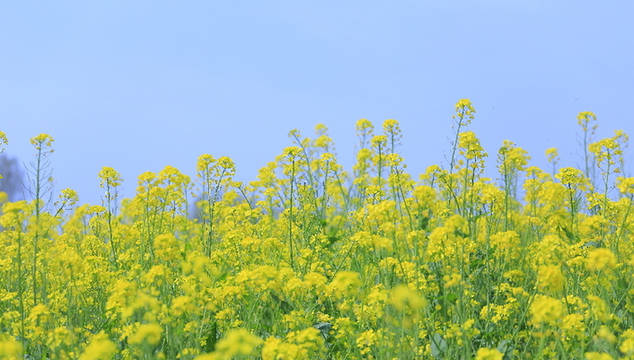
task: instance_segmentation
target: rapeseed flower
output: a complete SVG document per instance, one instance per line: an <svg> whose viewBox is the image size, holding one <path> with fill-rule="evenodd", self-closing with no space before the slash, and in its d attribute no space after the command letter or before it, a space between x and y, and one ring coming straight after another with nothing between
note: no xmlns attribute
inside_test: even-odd
<svg viewBox="0 0 634 360"><path fill-rule="evenodd" d="M604 248L598 248L589 251L586 261L586 268L591 271L604 271L613 269L617 263L617 259L615 255L608 249Z"/></svg>
<svg viewBox="0 0 634 360"><path fill-rule="evenodd" d="M479 348L476 354L475 360L502 360L503 356L503 353L502 353L496 349L483 348Z"/></svg>
<svg viewBox="0 0 634 360"><path fill-rule="evenodd" d="M232 359L239 356L249 356L254 354L254 352L262 342L260 338L250 333L245 329L232 329L216 344L216 348L213 354L215 359L221 360L222 359Z"/></svg>
<svg viewBox="0 0 634 360"><path fill-rule="evenodd" d="M545 152L552 168L549 172L532 165L528 153L507 139L497 151L497 178L486 178L487 152L477 135L468 128L475 117L475 107L467 98L456 102L448 164L429 166L419 178L408 173L406 159L398 152L404 132L397 120L387 119L377 130L367 118L357 121L358 150L354 166L348 173L339 162L334 143L323 123L315 126L315 137L303 137L297 129L290 132L290 143L277 158L263 166L253 182L235 182L236 166L230 157L204 154L197 158L195 181L174 167L139 174L133 198L120 199L121 174L107 166L98 173L103 203L78 205L79 195L65 188L53 203L49 167L42 170L40 200L11 202L0 193L0 358L78 358L83 359L140 358L227 359L231 358L296 359L345 358L459 358L494 359L522 357L593 359L634 357L633 313L634 225L634 179L623 177L628 137L622 130L603 140L593 140L597 116L588 112L578 114L583 133L584 170L565 165L554 147ZM53 137L43 134L32 138L38 160L50 165ZM0 131L0 152L8 143Z"/></svg>
<svg viewBox="0 0 634 360"><path fill-rule="evenodd" d="M128 342L133 345L141 345L145 344L152 345L157 345L161 339L161 335L163 331L162 327L158 324L154 323L144 324L139 325L135 332L128 338Z"/></svg>
<svg viewBox="0 0 634 360"><path fill-rule="evenodd" d="M558 293L562 291L564 287L565 283L565 279L563 275L559 266L553 265L545 265L539 267L538 274L538 280L537 285L541 290L554 293Z"/></svg>
<svg viewBox="0 0 634 360"><path fill-rule="evenodd" d="M544 295L536 295L530 307L531 321L533 325L538 327L544 325L555 325L561 321L565 313L564 314L565 309L563 304L560 300Z"/></svg>
<svg viewBox="0 0 634 360"><path fill-rule="evenodd" d="M0 359L13 360L23 359L23 349L22 344L15 340L11 339L4 340L0 339Z"/></svg>
<svg viewBox="0 0 634 360"><path fill-rule="evenodd" d="M83 360L106 360L113 359L117 351L117 348L114 342L111 341L105 333L101 332L91 337L88 345L78 359Z"/></svg>

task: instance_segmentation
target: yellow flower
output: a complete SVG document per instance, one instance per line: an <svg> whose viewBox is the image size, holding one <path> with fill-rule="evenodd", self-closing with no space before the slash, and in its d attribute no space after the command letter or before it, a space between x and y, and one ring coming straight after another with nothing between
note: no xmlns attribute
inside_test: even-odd
<svg viewBox="0 0 634 360"><path fill-rule="evenodd" d="M518 233L512 230L510 231L501 232L491 235L490 240L491 245L495 248L495 252L497 256L505 257L508 252L512 251L517 248L520 243L520 237Z"/></svg>
<svg viewBox="0 0 634 360"><path fill-rule="evenodd" d="M591 352L586 352L584 355L586 360L613 360L613 357L607 353Z"/></svg>
<svg viewBox="0 0 634 360"><path fill-rule="evenodd" d="M60 205L60 210L63 209L71 208L73 206L77 203L79 199L77 193L73 189L67 188L62 190L59 196L59 200L58 204Z"/></svg>
<svg viewBox="0 0 634 360"><path fill-rule="evenodd" d="M317 359L322 357L325 350L324 340L318 329L314 328L310 328L303 330L290 332L284 340L270 336L265 342L261 354L263 360L304 360Z"/></svg>
<svg viewBox="0 0 634 360"><path fill-rule="evenodd" d="M289 159L290 161L294 161L296 157L298 157L299 156L301 152L301 148L297 146L288 146L290 147L286 147L283 151L283 155Z"/></svg>
<svg viewBox="0 0 634 360"><path fill-rule="evenodd" d="M227 333L216 345L214 353L216 359L232 359L237 356L252 356L257 347L262 343L262 340L258 337L250 333L245 329L230 329Z"/></svg>
<svg viewBox="0 0 634 360"><path fill-rule="evenodd" d="M619 350L627 356L633 356L634 354L634 331L633 329L629 329L625 331L624 331L622 335L621 336L621 345L619 346Z"/></svg>
<svg viewBox="0 0 634 360"><path fill-rule="evenodd" d="M589 183L587 179L584 175L582 171L578 169L570 167L566 167L559 170L555 177L561 181L561 183L571 188L579 189L584 190L588 188Z"/></svg>
<svg viewBox="0 0 634 360"><path fill-rule="evenodd" d="M387 137L384 135L377 135L372 138L371 142L374 148L378 151L380 149L384 149L387 144Z"/></svg>
<svg viewBox="0 0 634 360"><path fill-rule="evenodd" d="M596 248L589 252L585 263L586 267L589 271L596 271L611 270L616 266L617 262L616 256L608 249L604 248Z"/></svg>
<svg viewBox="0 0 634 360"><path fill-rule="evenodd" d="M103 167L100 171L98 175L100 182L100 187L105 189L109 189L111 190L115 188L121 184L122 180L120 174L116 170L111 167Z"/></svg>
<svg viewBox="0 0 634 360"><path fill-rule="evenodd" d="M628 195L634 195L634 177L619 177L617 183L617 187L621 193Z"/></svg>
<svg viewBox="0 0 634 360"><path fill-rule="evenodd" d="M467 159L471 160L476 159L481 159L487 156L487 154L484 149L481 145L479 140L474 132L469 131L459 133L459 138L458 145L460 149L460 153Z"/></svg>
<svg viewBox="0 0 634 360"><path fill-rule="evenodd" d="M582 112L578 113L577 117L578 123L584 130L588 130L588 129L590 122L596 121L597 117L594 113L589 111L584 111L586 112ZM596 125L594 125L592 129L592 130L596 129Z"/></svg>
<svg viewBox="0 0 634 360"><path fill-rule="evenodd" d="M192 299L188 296L180 296L173 299L171 309L173 315L178 316L185 314L195 312L196 308L195 304L192 303Z"/></svg>
<svg viewBox="0 0 634 360"><path fill-rule="evenodd" d="M50 135L42 133L30 139L30 143L34 146L36 150L46 152L53 152L52 145L54 141L54 140Z"/></svg>
<svg viewBox="0 0 634 360"><path fill-rule="evenodd" d="M611 344L615 343L616 341L616 337L608 327L604 325L602 325L596 335L597 338L605 341Z"/></svg>
<svg viewBox="0 0 634 360"><path fill-rule="evenodd" d="M23 359L24 358L22 354L23 352L22 344L17 341L12 339L6 340L0 340L0 359L13 360Z"/></svg>
<svg viewBox="0 0 634 360"><path fill-rule="evenodd" d="M210 172L212 166L215 162L216 161L212 155L208 154L203 154L198 157L197 166L197 170L199 173L199 177L201 173Z"/></svg>
<svg viewBox="0 0 634 360"><path fill-rule="evenodd" d="M550 325L554 325L562 319L564 315L564 306L561 301L548 296L540 295L536 295L530 307L531 319L531 324L538 327L543 324Z"/></svg>
<svg viewBox="0 0 634 360"><path fill-rule="evenodd" d="M328 286L329 291L334 295L338 297L344 298L357 293L361 283L359 274L355 272L345 271L337 273L332 281Z"/></svg>
<svg viewBox="0 0 634 360"><path fill-rule="evenodd" d="M464 98L459 100L455 105L455 109L456 115L452 116L455 118L458 118L461 123L461 126L469 125L474 118L474 115L476 111L469 99Z"/></svg>
<svg viewBox="0 0 634 360"><path fill-rule="evenodd" d="M623 158L623 149L626 147L630 137L622 130L616 130L614 136L609 138L605 138L589 145L588 149L594 156L597 167L600 169L604 179L604 184L607 186L608 177L613 173L618 173L622 172Z"/></svg>
<svg viewBox="0 0 634 360"><path fill-rule="evenodd" d="M394 143L399 141L402 137L402 131L398 121L394 119L389 119L384 121L383 126L384 133L388 136L392 147ZM393 148L390 150L394 150Z"/></svg>
<svg viewBox="0 0 634 360"><path fill-rule="evenodd" d="M503 358L503 353L502 353L496 349L483 348L479 348L476 354L475 360L502 360Z"/></svg>
<svg viewBox="0 0 634 360"><path fill-rule="evenodd" d="M5 150L5 146L9 143L8 142L6 135L3 131L0 131L0 152L2 152Z"/></svg>
<svg viewBox="0 0 634 360"><path fill-rule="evenodd" d="M92 337L89 344L79 358L79 360L108 360L113 358L117 351L117 347L108 337L105 333L101 332Z"/></svg>
<svg viewBox="0 0 634 360"><path fill-rule="evenodd" d="M552 147L547 149L546 149L545 153L549 162L553 162L554 161L559 157L558 150L557 148Z"/></svg>
<svg viewBox="0 0 634 360"><path fill-rule="evenodd" d="M586 299L590 302L589 315L590 315L602 322L608 321L612 316L605 301L599 297L595 295L588 295Z"/></svg>
<svg viewBox="0 0 634 360"><path fill-rule="evenodd" d="M568 314L563 318L562 325L562 329L565 330L568 336L582 336L585 330L585 326L583 322L584 318L582 314Z"/></svg>
<svg viewBox="0 0 634 360"><path fill-rule="evenodd" d="M161 260L167 262L177 260L182 260L181 249L181 244L177 238L172 234L161 234L154 239L153 246L156 257Z"/></svg>
<svg viewBox="0 0 634 360"><path fill-rule="evenodd" d="M444 287L448 289L452 287L458 286L461 284L462 278L460 274L455 272L450 275L443 275Z"/></svg>
<svg viewBox="0 0 634 360"><path fill-rule="evenodd" d="M365 331L358 336L356 340L356 344L360 351L362 355L366 356L373 350L371 349L376 343L377 345L378 335L376 331L372 329Z"/></svg>
<svg viewBox="0 0 634 360"><path fill-rule="evenodd" d="M584 146L584 171L570 167L558 169L559 154L556 148L545 150L551 172L528 166L528 153L506 139L497 153L497 179L484 177L486 152L479 138L468 127L476 111L468 98L455 103L450 168L431 165L417 183L407 171L405 159L394 150L403 135L398 121L388 118L378 130L366 118L357 121L356 163L348 173L339 163L326 125L318 124L313 139L291 130L291 146L260 170L254 182L234 182L236 167L231 158L202 154L195 165L196 183L173 166L139 175L135 197L121 201L117 196L122 176L112 167L99 168L98 183L104 196L103 206L77 206L77 192L64 188L56 202L38 203L51 196L51 184L45 183L35 201L6 202L8 196L0 191L0 359L46 358L65 359L131 359L142 358L303 360L356 358L373 359L461 357L466 350L474 359L541 358L634 359L634 331L626 318L634 309L634 292L626 281L634 264L634 235L631 231L634 177L623 177L627 135L619 130L612 137L598 141L593 139L596 116L588 112L579 114ZM44 133L33 138L38 164L48 165L54 139ZM31 180L47 180L51 167L32 166L34 173ZM0 132L0 152L7 144L5 133ZM291 247L293 266L287 264Z"/></svg>
<svg viewBox="0 0 634 360"><path fill-rule="evenodd" d="M537 284L539 289L549 292L556 293L562 291L565 283L565 279L558 265L546 265L539 267Z"/></svg>
<svg viewBox="0 0 634 360"><path fill-rule="evenodd" d="M502 145L498 151L498 169L503 176L507 176L515 171L524 169L530 157L526 151L509 140L504 140Z"/></svg>
<svg viewBox="0 0 634 360"><path fill-rule="evenodd" d="M149 324L143 324L139 326L135 333L128 338L128 343L135 345L149 344L150 345L157 345L161 339L162 330L161 326L155 323Z"/></svg>
<svg viewBox="0 0 634 360"><path fill-rule="evenodd" d="M372 123L367 119L366 118L362 118L357 121L355 126L357 130L357 131L361 132L370 130L371 131L374 127Z"/></svg>
<svg viewBox="0 0 634 360"><path fill-rule="evenodd" d="M416 312L420 310L426 306L426 301L418 292L413 290L405 285L396 285L390 292L389 302L398 310L404 312Z"/></svg>

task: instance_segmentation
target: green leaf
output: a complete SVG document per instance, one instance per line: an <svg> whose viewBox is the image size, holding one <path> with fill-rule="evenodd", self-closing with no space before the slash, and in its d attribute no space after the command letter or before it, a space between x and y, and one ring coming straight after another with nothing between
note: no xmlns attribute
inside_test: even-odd
<svg viewBox="0 0 634 360"><path fill-rule="evenodd" d="M432 335L431 344L431 353L434 358L441 358L441 355L444 354L447 349L447 342L443 339L441 335L437 333L436 333Z"/></svg>
<svg viewBox="0 0 634 360"><path fill-rule="evenodd" d="M510 340L501 340L497 347L497 350L504 354L505 354L512 348L512 344Z"/></svg>

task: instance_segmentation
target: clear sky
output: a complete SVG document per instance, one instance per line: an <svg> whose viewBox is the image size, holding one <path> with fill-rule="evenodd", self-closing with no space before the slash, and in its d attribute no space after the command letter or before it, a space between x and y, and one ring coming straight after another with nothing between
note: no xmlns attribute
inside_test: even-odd
<svg viewBox="0 0 634 360"><path fill-rule="evenodd" d="M494 162L497 149L504 139L512 140L529 151L537 165L545 165L543 152L549 146L559 147L563 165L580 165L576 113L589 110L598 114L600 136L608 136L617 128L634 135L634 1L586 0L353 1L22 1L5 1L0 7L0 127L9 137L8 153L28 162L33 152L28 138L45 131L56 139L53 161L56 188L73 187L84 202L99 203L98 172L102 166L111 166L123 173L125 196L133 195L138 174L172 165L193 176L198 154L228 155L236 161L240 179L250 180L289 143L287 132L295 127L309 135L318 122L329 126L341 161L350 167L355 147L354 123L360 118L368 118L378 126L387 118L400 120L404 133L402 150L411 171L417 174L430 164L441 162L447 150L453 104L461 97L471 98L478 112L473 127ZM634 161L629 151L630 170Z"/></svg>

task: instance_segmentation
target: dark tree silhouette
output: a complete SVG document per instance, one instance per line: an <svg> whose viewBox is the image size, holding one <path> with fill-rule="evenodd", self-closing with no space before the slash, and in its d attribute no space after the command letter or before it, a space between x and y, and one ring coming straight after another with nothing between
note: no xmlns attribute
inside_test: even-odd
<svg viewBox="0 0 634 360"><path fill-rule="evenodd" d="M0 175L3 177L0 180L0 192L6 192L10 201L16 201L24 199L24 173L21 166L16 158L10 157L6 154L0 154Z"/></svg>

